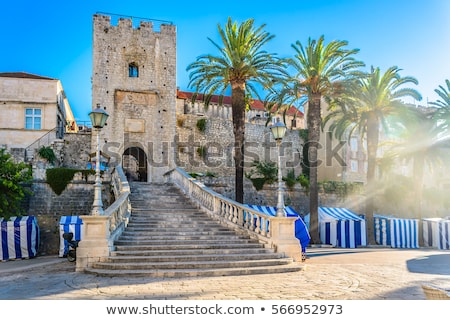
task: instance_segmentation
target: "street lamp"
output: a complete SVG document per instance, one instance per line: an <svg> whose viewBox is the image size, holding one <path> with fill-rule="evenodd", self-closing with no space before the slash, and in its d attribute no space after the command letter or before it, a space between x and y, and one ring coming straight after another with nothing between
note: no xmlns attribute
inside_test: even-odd
<svg viewBox="0 0 450 320"><path fill-rule="evenodd" d="M284 217L285 215L283 193L283 187L281 167L281 142L284 136L285 136L286 128L285 124L279 120L275 124L270 127L273 136L276 141L278 148L278 199L276 215L278 217Z"/></svg>
<svg viewBox="0 0 450 320"><path fill-rule="evenodd" d="M105 110L101 108L99 104L97 104L97 108L91 112L89 114L93 128L95 128L97 137L96 156L96 171L94 191L94 199L92 211L92 215L103 215L103 206L101 192L102 185L101 181L100 172L100 165L101 161L100 156L100 130L104 126L109 115Z"/></svg>

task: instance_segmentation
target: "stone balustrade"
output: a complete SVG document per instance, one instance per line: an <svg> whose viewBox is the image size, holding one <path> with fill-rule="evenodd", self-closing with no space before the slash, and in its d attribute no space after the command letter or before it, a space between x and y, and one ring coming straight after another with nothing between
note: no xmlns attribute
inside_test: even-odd
<svg viewBox="0 0 450 320"><path fill-rule="evenodd" d="M189 175L182 168L176 168L165 174L167 182L173 183L182 189L182 190L211 216L234 229L242 230L264 243L268 247L273 248L278 252L282 252L287 256L291 257L296 261L301 261L301 247L299 241L295 236L295 217L271 217L237 202L227 198L217 193Z"/></svg>
<svg viewBox="0 0 450 320"><path fill-rule="evenodd" d="M110 252L113 248L115 241L125 228L128 223L131 212L131 207L129 198L130 192L130 187L121 166L117 166L113 171L111 179L112 190L115 196L115 200L108 208L104 210L104 214L100 216L85 215L79 217L82 219L84 228L82 237L77 252L76 271L83 271L91 264L98 261L103 257L109 256Z"/></svg>

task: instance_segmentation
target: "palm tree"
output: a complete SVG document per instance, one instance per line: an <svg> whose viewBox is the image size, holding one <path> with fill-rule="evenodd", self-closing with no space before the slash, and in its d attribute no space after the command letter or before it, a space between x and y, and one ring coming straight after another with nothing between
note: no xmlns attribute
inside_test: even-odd
<svg viewBox="0 0 450 320"><path fill-rule="evenodd" d="M344 99L340 108L336 109L329 113L324 121L327 122L333 119L330 130L335 132L335 135L340 138L346 133L352 134L354 130L358 130L361 139L366 138L367 148L367 161L366 214L368 235L367 235L369 243L374 243L373 216L374 211L375 179L377 153L381 128L388 128L387 116L395 114L405 104L399 99L409 96L417 100L421 100L421 96L415 89L409 88L401 88L401 86L410 83L417 84L418 82L414 77L401 77L399 73L401 71L397 66L389 67L383 75L379 68L372 68L369 74L365 77L361 77L354 85L349 87Z"/></svg>
<svg viewBox="0 0 450 320"><path fill-rule="evenodd" d="M447 79L445 80L447 88L441 85L437 89L433 90L438 94L441 99L434 102L430 102L430 105L434 106L438 108L437 110L436 117L440 120L442 124L447 130L446 135L448 140L449 135L450 123L450 80Z"/></svg>
<svg viewBox="0 0 450 320"><path fill-rule="evenodd" d="M430 102L430 105L436 106L436 107L444 109L450 109L450 80L447 79L445 80L447 88L445 88L441 84L437 89L433 90L439 95L442 100L438 100L434 102Z"/></svg>
<svg viewBox="0 0 450 320"><path fill-rule="evenodd" d="M235 173L235 200L242 203L244 198L243 182L244 174L245 111L246 110L247 94L249 93L259 98L258 85L268 88L273 81L284 73L285 68L282 60L276 58L276 54L271 54L263 50L263 46L275 37L264 30L265 24L258 27L254 27L254 19L249 19L238 25L229 18L224 28L218 25L218 31L222 42L222 46L208 38L219 51L219 55L206 54L199 57L187 67L190 79L189 86L194 87L197 92L203 92L207 97L217 93L223 96L231 87L231 100L233 129L235 141L234 151Z"/></svg>
<svg viewBox="0 0 450 320"><path fill-rule="evenodd" d="M309 165L310 227L311 243L320 243L318 223L318 185L317 181L318 147L322 122L321 109L322 99L330 99L338 97L347 85L359 76L358 68L364 66L362 62L355 60L353 56L358 53L358 49L349 50L344 48L349 44L345 41L332 41L325 45L323 35L317 41L309 38L306 47L298 41L291 45L295 52L294 57L287 60L289 66L294 70L294 74L286 79L281 85L279 92L272 91L268 98L269 100L276 101L276 105L280 106L293 105L306 95L308 100L307 115L308 140L303 147L309 149Z"/></svg>
<svg viewBox="0 0 450 320"><path fill-rule="evenodd" d="M434 165L439 165L443 163L445 158L448 154L448 143L439 139L445 131L445 123L439 121L439 110L432 110L405 106L399 110L399 115L389 120L395 128L398 133L395 138L400 138L399 142L394 143L392 147L386 153L385 157L408 161L412 161L413 167L413 186L414 211L416 218L421 218L422 214L421 209L425 169L427 166L431 171Z"/></svg>

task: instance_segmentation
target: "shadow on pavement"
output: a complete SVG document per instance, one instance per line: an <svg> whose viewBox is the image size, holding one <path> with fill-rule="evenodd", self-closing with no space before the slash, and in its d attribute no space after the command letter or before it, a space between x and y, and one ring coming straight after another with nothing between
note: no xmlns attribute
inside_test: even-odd
<svg viewBox="0 0 450 320"><path fill-rule="evenodd" d="M422 273L442 275L450 275L450 254L437 254L435 255L429 255L418 258L407 260L406 264L408 271L416 273Z"/></svg>

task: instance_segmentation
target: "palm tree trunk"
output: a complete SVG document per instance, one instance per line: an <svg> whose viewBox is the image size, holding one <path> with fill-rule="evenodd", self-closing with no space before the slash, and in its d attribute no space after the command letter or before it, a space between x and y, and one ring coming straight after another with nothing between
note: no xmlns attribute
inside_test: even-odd
<svg viewBox="0 0 450 320"><path fill-rule="evenodd" d="M318 175L318 149L320 137L321 123L321 94L312 94L309 98L309 102L307 119L308 129L308 141L307 143L309 147L310 183L309 197L310 215L310 228L311 244L320 244L321 242L319 233L318 214L319 203L318 194L318 183L317 179Z"/></svg>
<svg viewBox="0 0 450 320"><path fill-rule="evenodd" d="M365 215L366 219L367 239L368 244L375 244L374 223L374 199L376 195L375 176L377 151L379 139L379 124L376 116L373 116L368 119L367 130L367 142L368 164L367 175L366 196Z"/></svg>
<svg viewBox="0 0 450 320"><path fill-rule="evenodd" d="M232 113L233 129L235 141L234 150L235 172L235 200L240 203L244 203L244 188L243 184L244 174L244 154L245 132L245 83L232 83Z"/></svg>

